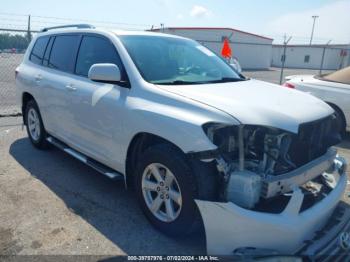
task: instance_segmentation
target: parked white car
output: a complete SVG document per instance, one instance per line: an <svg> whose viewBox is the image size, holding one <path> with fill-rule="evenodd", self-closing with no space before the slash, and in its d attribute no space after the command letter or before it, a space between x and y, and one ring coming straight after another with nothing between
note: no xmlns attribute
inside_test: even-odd
<svg viewBox="0 0 350 262"><path fill-rule="evenodd" d="M243 78L226 63L212 52L195 41L171 35L149 32L104 31L85 25L75 25L78 29L60 28L45 29L32 40L21 64L16 70L16 84L29 139L35 147L42 149L51 143L112 179L122 179L128 188L132 188L145 215L156 228L169 235L183 236L199 228L203 221L206 236L208 253L255 256L273 254L318 255L325 250L343 254L349 247L349 212L339 204L346 187L345 162L332 146L340 140L334 124L334 111L329 105L310 95L264 82Z"/></svg>
<svg viewBox="0 0 350 262"><path fill-rule="evenodd" d="M319 75L295 75L286 77L286 81L287 80L284 84L284 86L297 89L302 91L307 92L321 99L330 105L335 111L337 116L338 126L343 135L346 130L350 131L350 67L347 67L329 74Z"/></svg>

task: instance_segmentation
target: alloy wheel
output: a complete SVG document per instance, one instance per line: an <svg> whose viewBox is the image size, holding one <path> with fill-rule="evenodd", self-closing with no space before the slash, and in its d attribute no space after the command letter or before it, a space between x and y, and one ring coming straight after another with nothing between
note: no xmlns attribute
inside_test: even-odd
<svg viewBox="0 0 350 262"><path fill-rule="evenodd" d="M40 137L41 130L40 129L40 121L39 116L35 109L34 108L30 108L28 112L28 119L27 117L28 123L29 133L33 140L38 141Z"/></svg>
<svg viewBox="0 0 350 262"><path fill-rule="evenodd" d="M147 206L153 215L160 220L164 222L171 222L175 220L179 215L181 211L182 205L182 200L181 191L178 183L173 173L165 166L159 163L152 163L145 168L142 177L142 189L143 197Z"/></svg>

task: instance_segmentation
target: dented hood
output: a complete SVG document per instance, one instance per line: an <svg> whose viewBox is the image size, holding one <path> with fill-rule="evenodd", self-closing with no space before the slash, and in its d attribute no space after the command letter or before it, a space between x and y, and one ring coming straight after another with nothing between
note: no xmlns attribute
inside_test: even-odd
<svg viewBox="0 0 350 262"><path fill-rule="evenodd" d="M159 87L168 91L200 102L216 108L229 114L243 124L271 126L292 132L297 133L300 124L323 118L333 113L333 109L321 100L306 93L300 91L261 81L255 80L246 80L248 81L233 82L214 84L184 85L158 85Z"/></svg>

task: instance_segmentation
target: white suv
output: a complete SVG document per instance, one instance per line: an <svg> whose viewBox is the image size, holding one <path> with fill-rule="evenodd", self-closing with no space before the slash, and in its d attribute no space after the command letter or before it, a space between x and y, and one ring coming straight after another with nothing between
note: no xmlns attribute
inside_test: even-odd
<svg viewBox="0 0 350 262"><path fill-rule="evenodd" d="M75 25L76 29L48 28L37 34L28 48L22 63L16 70L16 82L26 127L32 144L41 149L53 144L112 179L121 179L136 192L138 201L145 215L156 228L170 235L183 236L204 224L208 252L214 254L256 254L268 252L290 254L300 251L311 253L332 244L339 251L341 246L319 237L317 232L332 229L327 235L335 238L341 232L348 235L348 213L344 211L336 224L331 217L339 214L339 202L346 188L345 161L337 155L333 145L339 142L339 135L334 127L333 109L320 100L304 93L264 82L245 78L212 52L194 41L176 36L149 32L104 31L85 25ZM331 219L332 227L324 227ZM345 240L342 245L350 244Z"/></svg>

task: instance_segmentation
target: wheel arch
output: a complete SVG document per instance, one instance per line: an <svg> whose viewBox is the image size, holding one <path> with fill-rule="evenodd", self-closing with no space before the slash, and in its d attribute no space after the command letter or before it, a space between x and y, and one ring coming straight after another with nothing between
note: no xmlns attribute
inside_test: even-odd
<svg viewBox="0 0 350 262"><path fill-rule="evenodd" d="M23 92L21 100L21 104L22 104L21 108L23 120L23 122L26 126L27 122L26 124L25 110L26 106L29 101L34 100L35 102L35 98L31 94L27 92Z"/></svg>
<svg viewBox="0 0 350 262"><path fill-rule="evenodd" d="M174 148L179 152L184 155L187 162L194 175L198 192L197 199L210 200L218 200L219 195L219 189L218 172L216 166L215 161L207 162L203 162L198 159L191 156L192 155L187 154L178 146L172 142L164 138L154 134L145 132L140 132L134 136L129 145L127 152L126 162L125 169L125 182L127 187L132 188L134 180L134 173L137 161L138 161L137 157L150 147L159 144L166 144L170 145Z"/></svg>
<svg viewBox="0 0 350 262"><path fill-rule="evenodd" d="M331 102L326 101L327 104L331 106L334 110L340 113L344 122L344 128L343 126L344 130L345 130L347 126L347 121L344 113L342 109L337 105Z"/></svg>
<svg viewBox="0 0 350 262"><path fill-rule="evenodd" d="M132 187L133 181L133 176L138 158L146 149L152 146L159 144L168 144L172 146L182 153L185 154L182 149L172 142L160 136L151 133L145 132L141 132L134 135L128 147L127 152L125 167L126 184L128 187Z"/></svg>

